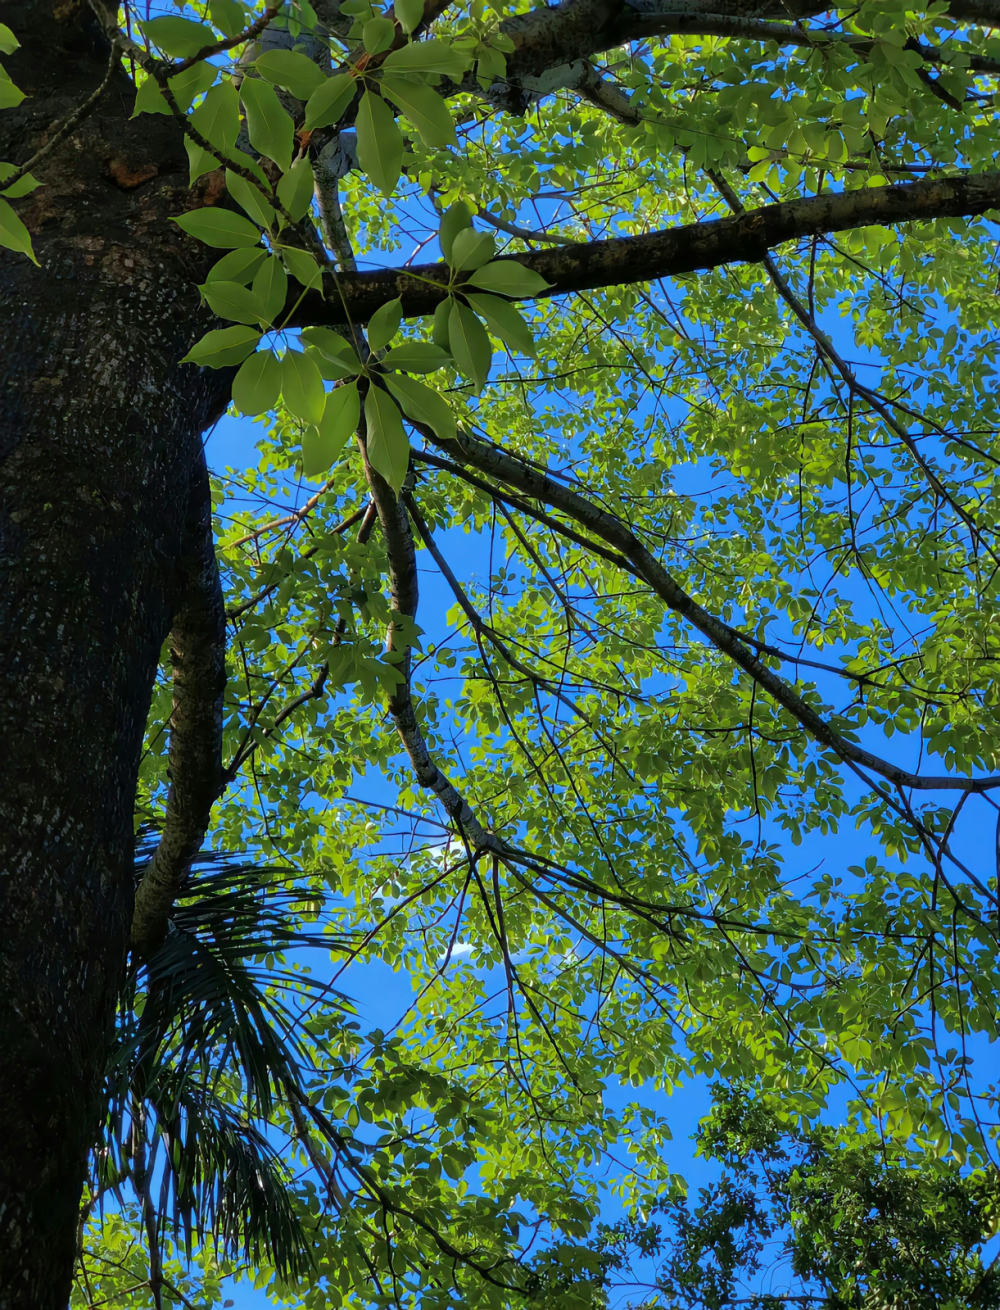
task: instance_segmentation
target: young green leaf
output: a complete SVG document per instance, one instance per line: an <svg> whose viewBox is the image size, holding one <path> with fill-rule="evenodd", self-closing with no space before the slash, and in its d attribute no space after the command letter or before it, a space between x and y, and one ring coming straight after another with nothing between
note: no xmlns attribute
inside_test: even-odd
<svg viewBox="0 0 1000 1310"><path fill-rule="evenodd" d="M424 144L432 148L458 145L453 118L445 101L434 89L424 84L415 82L398 75L386 74L380 82L383 93L393 100L414 126Z"/></svg>
<svg viewBox="0 0 1000 1310"><path fill-rule="evenodd" d="M8 203L4 200L0 200L0 245L26 255L36 266L38 262L34 254L30 236L26 227Z"/></svg>
<svg viewBox="0 0 1000 1310"><path fill-rule="evenodd" d="M11 29L4 24L0 23L0 53L6 54L10 54L20 48L20 43Z"/></svg>
<svg viewBox="0 0 1000 1310"><path fill-rule="evenodd" d="M444 257L447 262L452 263L454 241L459 232L472 227L472 211L466 202L458 201L449 207L442 218L439 231L439 240Z"/></svg>
<svg viewBox="0 0 1000 1310"><path fill-rule="evenodd" d="M263 306L267 323L274 323L282 315L288 295L288 279L286 270L278 257L271 255L263 264L254 277L252 288L253 292L260 300Z"/></svg>
<svg viewBox="0 0 1000 1310"><path fill-rule="evenodd" d="M245 285L251 282L260 266L266 257L265 251L259 247L237 249L222 257L208 272L206 281L230 281Z"/></svg>
<svg viewBox="0 0 1000 1310"><path fill-rule="evenodd" d="M280 392L282 376L280 362L271 350L263 350L250 355L242 365L233 381L232 397L237 409L245 415L254 416L272 409L276 406Z"/></svg>
<svg viewBox="0 0 1000 1310"><path fill-rule="evenodd" d="M437 73L446 75L459 82L472 60L464 52L456 49L446 41L438 39L415 41L386 55L382 66L384 70L407 73Z"/></svg>
<svg viewBox="0 0 1000 1310"><path fill-rule="evenodd" d="M272 85L258 78L245 77L241 84L240 96L245 112L250 144L258 151L272 160L284 173L290 165L292 155L294 126L291 118L281 105Z"/></svg>
<svg viewBox="0 0 1000 1310"><path fill-rule="evenodd" d="M227 367L240 363L254 350L260 339L260 333L248 327L240 326L210 331L202 337L180 361L215 368Z"/></svg>
<svg viewBox="0 0 1000 1310"><path fill-rule="evenodd" d="M303 54L291 50L276 49L267 51L258 57L254 65L258 73L268 81L282 87L298 100L306 101L328 80L317 64Z"/></svg>
<svg viewBox="0 0 1000 1310"><path fill-rule="evenodd" d="M297 248L287 247L278 247L282 258L291 274L306 288L318 288L322 294L323 285L322 278L322 270L314 256L307 252Z"/></svg>
<svg viewBox="0 0 1000 1310"><path fill-rule="evenodd" d="M350 74L339 74L329 78L325 78L322 84L309 98L306 108L305 127L310 130L316 128L333 125L341 118L353 99L359 84Z"/></svg>
<svg viewBox="0 0 1000 1310"><path fill-rule="evenodd" d="M16 107L27 97L8 77L0 77L0 110Z"/></svg>
<svg viewBox="0 0 1000 1310"><path fill-rule="evenodd" d="M475 312L485 321L490 331L512 349L520 351L532 358L537 358L537 348L530 327L516 308L510 302L489 294L465 292L466 299Z"/></svg>
<svg viewBox="0 0 1000 1310"><path fill-rule="evenodd" d="M402 486L408 466L409 446L398 407L393 398L385 391L373 384L365 397L365 416L367 433L366 446L368 460L372 466L390 485L398 493Z"/></svg>
<svg viewBox="0 0 1000 1310"><path fill-rule="evenodd" d="M385 378L386 384L408 417L415 422L427 425L442 439L449 440L456 438L457 426L455 416L449 404L441 395L425 385L403 375L390 375Z"/></svg>
<svg viewBox="0 0 1000 1310"><path fill-rule="evenodd" d="M409 35L418 27L423 20L424 12L424 0L394 0L393 8L396 19L404 32Z"/></svg>
<svg viewBox="0 0 1000 1310"><path fill-rule="evenodd" d="M17 171L17 166L11 163L0 163L0 195L14 200L30 193L42 183L30 173L24 175L21 179L8 188L4 188L2 181Z"/></svg>
<svg viewBox="0 0 1000 1310"><path fill-rule="evenodd" d="M172 57L187 58L194 55L207 46L215 45L218 39L214 31L207 25L177 16L171 15L138 22L138 27L162 52Z"/></svg>
<svg viewBox="0 0 1000 1310"><path fill-rule="evenodd" d="M318 423L322 417L325 403L325 393L321 376L314 362L301 351L289 349L281 360L281 390L285 406L293 416L306 423Z"/></svg>
<svg viewBox="0 0 1000 1310"><path fill-rule="evenodd" d="M237 283L216 280L203 283L199 289L212 310L219 317L240 323L267 325L270 321L264 305L256 292Z"/></svg>
<svg viewBox="0 0 1000 1310"><path fill-rule="evenodd" d="M231 81L224 81L210 88L203 102L192 111L190 117L191 125L223 155L230 154L235 147L240 125L238 92Z"/></svg>
<svg viewBox="0 0 1000 1310"><path fill-rule="evenodd" d="M218 69L213 65L202 60L170 79L170 89L180 109L186 112L196 97L209 89L216 78ZM134 104L133 118L144 112L170 116L172 111L163 95L156 79L148 75L139 87Z"/></svg>
<svg viewBox="0 0 1000 1310"><path fill-rule="evenodd" d="M506 258L486 265L474 271L467 280L468 285L486 291L517 298L533 297L538 295L552 285L532 269L526 267L513 258Z"/></svg>
<svg viewBox="0 0 1000 1310"><path fill-rule="evenodd" d="M232 249L257 245L260 240L260 231L244 217L227 210L212 208L201 208L171 219L187 233L208 245L218 248Z"/></svg>
<svg viewBox="0 0 1000 1310"><path fill-rule="evenodd" d="M315 347L328 359L341 362L353 374L361 373L362 365L352 345L332 329L320 327L311 327L302 330L301 337Z"/></svg>
<svg viewBox="0 0 1000 1310"><path fill-rule="evenodd" d="M206 150L189 138L185 136L184 143L189 162L189 186L193 186L197 179L203 175L215 171L219 166L219 161L214 154Z"/></svg>
<svg viewBox="0 0 1000 1310"><path fill-rule="evenodd" d="M480 321L469 308L455 301L452 305L449 317L449 336L452 354L459 370L474 383L477 390L481 390L487 380L492 359L492 349L487 332Z"/></svg>
<svg viewBox="0 0 1000 1310"><path fill-rule="evenodd" d="M450 355L450 348L449 325L451 308L455 301L453 296L449 296L439 303L434 312L432 323L432 343Z"/></svg>
<svg viewBox="0 0 1000 1310"><path fill-rule="evenodd" d="M312 167L307 155L295 161L278 182L277 193L279 199L292 219L296 222L306 214L312 201L314 192L314 181Z"/></svg>
<svg viewBox="0 0 1000 1310"><path fill-rule="evenodd" d="M476 232L472 227L458 231L452 244L452 250L449 262L458 271L476 269L491 259L495 253L496 243L492 234Z"/></svg>
<svg viewBox="0 0 1000 1310"><path fill-rule="evenodd" d="M402 317L401 298L397 297L379 307L371 317L368 327L369 346L373 351L383 349L398 332Z"/></svg>
<svg viewBox="0 0 1000 1310"><path fill-rule="evenodd" d="M209 11L212 23L230 39L238 35L248 26L247 13L242 4L237 3L237 0L210 0Z"/></svg>
<svg viewBox="0 0 1000 1310"><path fill-rule="evenodd" d="M395 23L389 18L380 15L372 18L363 24L362 39L366 52L370 55L378 54L389 49L394 39L396 31Z"/></svg>
<svg viewBox="0 0 1000 1310"><path fill-rule="evenodd" d="M357 382L350 382L328 393L322 418L318 424L309 428L303 440L303 474L309 477L316 476L329 470L345 445L357 428L360 418L360 401Z"/></svg>
<svg viewBox="0 0 1000 1310"><path fill-rule="evenodd" d="M411 341L402 344L390 350L381 362L381 368L389 370L399 370L418 373L428 373L438 370L450 361L450 355L438 346L428 342Z"/></svg>
<svg viewBox="0 0 1000 1310"><path fill-rule="evenodd" d="M367 90L363 95L356 120L357 136L357 154L359 165L383 194L389 195L393 191L401 169L403 150L403 139L390 108L382 98Z"/></svg>
<svg viewBox="0 0 1000 1310"><path fill-rule="evenodd" d="M273 230L277 223L277 211L269 204L259 189L242 177L227 168L225 176L228 191L257 225L268 230Z"/></svg>

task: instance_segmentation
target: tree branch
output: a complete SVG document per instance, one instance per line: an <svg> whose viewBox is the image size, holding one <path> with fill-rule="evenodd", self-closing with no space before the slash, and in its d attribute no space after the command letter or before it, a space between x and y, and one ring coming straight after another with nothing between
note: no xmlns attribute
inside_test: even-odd
<svg viewBox="0 0 1000 1310"><path fill-rule="evenodd" d="M743 262L761 262L771 249L797 239L875 225L885 226L948 217L974 217L1000 207L1000 172L956 175L890 186L832 193L765 206L737 215L636 236L570 245L509 257L540 274L551 284L544 297L650 280ZM409 268L338 274L335 295L332 280L327 300L314 291L306 294L297 309L289 303L290 326L327 324L341 326L365 323L380 306L400 295L407 318L430 314L448 293L449 269L443 262Z"/></svg>
<svg viewBox="0 0 1000 1310"><path fill-rule="evenodd" d="M561 512L620 553L632 575L647 583L672 611L683 617L787 711L818 743L845 761L875 773L901 788L982 792L1000 786L1000 777L964 778L949 775L925 778L881 758L844 737L781 676L767 667L730 627L700 606L651 554L623 521L516 455L503 450L460 429L457 441L442 441L427 427L417 425L425 438L476 469Z"/></svg>
<svg viewBox="0 0 1000 1310"><path fill-rule="evenodd" d="M225 610L214 545L208 472L203 453L193 475L180 565L179 599L169 640L174 673L169 755L170 788L161 839L136 891L131 937L133 950L146 957L165 937L171 908L194 857L200 849L222 782L222 717L225 680Z"/></svg>

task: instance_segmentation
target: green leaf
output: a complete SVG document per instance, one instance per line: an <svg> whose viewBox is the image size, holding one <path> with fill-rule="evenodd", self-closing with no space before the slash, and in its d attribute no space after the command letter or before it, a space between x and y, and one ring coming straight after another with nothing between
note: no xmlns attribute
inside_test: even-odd
<svg viewBox="0 0 1000 1310"><path fill-rule="evenodd" d="M514 298L524 298L537 296L552 285L532 269L527 268L515 259L508 258L487 264L473 272L467 280L467 285Z"/></svg>
<svg viewBox="0 0 1000 1310"><path fill-rule="evenodd" d="M235 0L210 0L209 11L212 23L228 38L237 37L248 25L247 10Z"/></svg>
<svg viewBox="0 0 1000 1310"><path fill-rule="evenodd" d="M228 367L239 363L254 350L260 339L260 333L244 326L213 330L204 335L179 362L196 364L216 368Z"/></svg>
<svg viewBox="0 0 1000 1310"><path fill-rule="evenodd" d="M26 227L8 203L0 198L0 245L28 256L31 261L37 265L38 261L34 254L30 236Z"/></svg>
<svg viewBox="0 0 1000 1310"><path fill-rule="evenodd" d="M233 382L232 396L237 409L245 415L254 416L276 408L280 392L282 376L280 362L271 350L263 350L249 356L242 365Z"/></svg>
<svg viewBox="0 0 1000 1310"><path fill-rule="evenodd" d="M425 145L433 147L457 146L458 142L453 119L445 101L432 87L387 73L380 82L383 93L391 98L415 127Z"/></svg>
<svg viewBox="0 0 1000 1310"><path fill-rule="evenodd" d="M206 281L229 281L247 285L253 278L266 257L265 251L259 247L237 249L222 257L208 272Z"/></svg>
<svg viewBox="0 0 1000 1310"><path fill-rule="evenodd" d="M6 54L10 54L20 48L20 43L11 29L4 24L0 23L0 53Z"/></svg>
<svg viewBox="0 0 1000 1310"><path fill-rule="evenodd" d="M402 317L401 298L397 297L379 307L371 317L368 327L368 338L370 349L374 351L380 350L386 346L398 332Z"/></svg>
<svg viewBox="0 0 1000 1310"><path fill-rule="evenodd" d="M255 292L237 283L215 280L204 283L199 288L206 301L217 316L239 323L268 325L270 319L260 298Z"/></svg>
<svg viewBox="0 0 1000 1310"><path fill-rule="evenodd" d="M11 81L5 77L0 79L0 109L14 108L26 98L24 93Z"/></svg>
<svg viewBox="0 0 1000 1310"><path fill-rule="evenodd" d="M286 271L279 258L273 255L268 257L254 277L252 290L262 303L268 323L274 323L282 314L288 297L288 279Z"/></svg>
<svg viewBox="0 0 1000 1310"><path fill-rule="evenodd" d="M452 244L452 253L449 261L456 270L461 271L476 269L491 259L495 253L496 243L492 234L476 232L472 227L458 231Z"/></svg>
<svg viewBox="0 0 1000 1310"><path fill-rule="evenodd" d="M3 180L18 171L18 166L11 163L0 163L0 195L14 200L30 193L42 183L30 173L24 175L20 180L8 188L4 188Z"/></svg>
<svg viewBox="0 0 1000 1310"><path fill-rule="evenodd" d="M206 138L223 155L229 154L234 150L240 127L239 104L239 94L231 81L224 81L212 87L207 93L203 102L192 111L190 118L192 126Z"/></svg>
<svg viewBox="0 0 1000 1310"><path fill-rule="evenodd" d="M388 483L398 493L402 486L408 466L409 446L398 407L390 394L373 384L365 397L366 443L367 456L371 465Z"/></svg>
<svg viewBox="0 0 1000 1310"><path fill-rule="evenodd" d="M456 201L443 215L439 231L439 240L444 257L447 262L451 263L453 254L453 247L455 239L460 232L472 227L472 213L468 204L463 201Z"/></svg>
<svg viewBox="0 0 1000 1310"><path fill-rule="evenodd" d="M351 368L343 359L330 359L313 345L307 345L305 353L315 364L322 378L326 381L339 382L356 375L358 370Z"/></svg>
<svg viewBox="0 0 1000 1310"><path fill-rule="evenodd" d="M427 373L438 370L450 362L450 355L438 346L428 342L411 341L402 344L390 350L381 362L381 368L389 370L395 369L408 372Z"/></svg>
<svg viewBox="0 0 1000 1310"><path fill-rule="evenodd" d="M278 183L277 196L294 222L298 222L307 212L313 199L314 189L314 182L312 166L308 157L304 156L295 161Z"/></svg>
<svg viewBox="0 0 1000 1310"><path fill-rule="evenodd" d="M363 24L362 39L366 52L370 55L378 54L390 48L396 35L396 26L392 19L380 15L370 19Z"/></svg>
<svg viewBox="0 0 1000 1310"><path fill-rule="evenodd" d="M458 82L471 63L470 57L443 40L432 39L413 42L388 54L383 62L382 67L385 71L431 73L445 74Z"/></svg>
<svg viewBox="0 0 1000 1310"><path fill-rule="evenodd" d="M357 153L359 165L384 195L392 194L401 170L403 151L403 138L390 108L381 98L366 90L360 104L356 121L357 135Z"/></svg>
<svg viewBox="0 0 1000 1310"><path fill-rule="evenodd" d="M486 323L490 331L507 345L533 358L537 358L537 348L530 327L519 312L510 302L488 294L465 292L466 298L473 309Z"/></svg>
<svg viewBox="0 0 1000 1310"><path fill-rule="evenodd" d="M284 173L290 166L293 148L294 125L290 116L281 105L274 89L270 84L258 78L245 77L241 84L240 97L245 111L249 140L254 149L271 159Z"/></svg>
<svg viewBox="0 0 1000 1310"><path fill-rule="evenodd" d="M321 327L311 327L302 330L301 337L315 347L329 360L338 361L353 374L361 373L362 365L352 345L336 332L330 329Z"/></svg>
<svg viewBox="0 0 1000 1310"><path fill-rule="evenodd" d="M275 49L266 52L258 57L254 64L258 73L268 81L282 87L298 100L306 101L328 80L317 64L303 54L291 50Z"/></svg>
<svg viewBox="0 0 1000 1310"><path fill-rule="evenodd" d="M215 171L219 166L219 161L214 154L204 149L189 138L185 136L184 143L189 162L189 186L193 186L196 181L203 175Z"/></svg>
<svg viewBox="0 0 1000 1310"><path fill-rule="evenodd" d="M244 217L227 210L212 208L202 208L170 219L187 233L208 245L218 248L231 249L256 245L260 242L260 231Z"/></svg>
<svg viewBox="0 0 1000 1310"><path fill-rule="evenodd" d="M405 414L413 421L430 427L441 439L448 440L455 439L457 432L456 418L449 404L440 394L423 384L403 375L390 375L385 378L386 385L400 404Z"/></svg>
<svg viewBox="0 0 1000 1310"><path fill-rule="evenodd" d="M278 249L290 273L306 288L318 288L322 295L323 281L322 269L313 255L297 248L279 246Z"/></svg>
<svg viewBox="0 0 1000 1310"><path fill-rule="evenodd" d="M149 40L167 55L183 59L194 55L204 48L218 43L218 37L208 25L172 15L139 22L138 27Z"/></svg>
<svg viewBox="0 0 1000 1310"><path fill-rule="evenodd" d="M169 82L171 92L181 110L186 112L196 97L210 88L219 72L215 65L202 61L171 78ZM155 113L170 116L172 111L162 94L159 84L153 76L147 76L138 88L132 118L144 113Z"/></svg>
<svg viewBox="0 0 1000 1310"><path fill-rule="evenodd" d="M450 348L449 325L451 309L455 301L454 296L448 296L445 300L441 301L435 309L432 322L432 342L450 355Z"/></svg>
<svg viewBox="0 0 1000 1310"><path fill-rule="evenodd" d="M256 224L265 229L272 230L277 226L278 212L269 204L259 189L247 180L227 168L225 176L228 191Z"/></svg>
<svg viewBox="0 0 1000 1310"><path fill-rule="evenodd" d="M350 74L339 74L332 77L324 79L323 83L309 98L306 108L305 127L311 129L332 125L338 122L354 98L359 84Z"/></svg>
<svg viewBox="0 0 1000 1310"><path fill-rule="evenodd" d="M492 358L492 348L486 330L470 309L456 301L452 305L449 317L449 337L452 355L460 372L474 383L477 390L481 390L487 380Z"/></svg>
<svg viewBox="0 0 1000 1310"><path fill-rule="evenodd" d="M360 401L357 382L350 382L328 393L323 416L319 424L310 427L303 439L303 474L308 477L316 476L329 470L346 443L357 429L360 419Z"/></svg>
<svg viewBox="0 0 1000 1310"><path fill-rule="evenodd" d="M424 0L394 0L393 8L396 19L404 32L409 35L422 23L424 14Z"/></svg>
<svg viewBox="0 0 1000 1310"><path fill-rule="evenodd" d="M301 351L289 349L281 360L281 391L285 406L292 415L306 423L318 423L324 413L325 393L321 376L314 362Z"/></svg>

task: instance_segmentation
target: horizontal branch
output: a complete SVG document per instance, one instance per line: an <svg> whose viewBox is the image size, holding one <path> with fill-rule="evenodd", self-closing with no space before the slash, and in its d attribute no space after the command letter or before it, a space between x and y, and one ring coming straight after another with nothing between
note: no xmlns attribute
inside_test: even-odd
<svg viewBox="0 0 1000 1310"><path fill-rule="evenodd" d="M746 213L636 236L576 244L509 257L545 277L550 285L545 297L655 279L745 262L760 262L769 251L789 241L870 226L885 226L950 217L973 217L1000 207L1000 172L957 175L889 186L832 193L760 207ZM291 326L364 324L383 303L400 296L407 318L430 314L447 294L449 271L445 263L435 263L408 268L337 274L336 286L330 273L327 299L311 291L295 310L290 302Z"/></svg>
<svg viewBox="0 0 1000 1310"><path fill-rule="evenodd" d="M525 78L537 77L551 69L657 34L716 35L763 39L750 29L761 22L808 18L829 13L829 5L811 0L764 0L752 5L743 0L661 0L655 5L646 2L634 6L623 0L566 0L560 5L536 8L506 20L500 29L514 42L515 50L507 58L507 81L516 83ZM1000 0L951 0L946 18L988 26L1000 25ZM734 24L737 30L726 30L726 22ZM738 29L743 22L749 24L745 30Z"/></svg>

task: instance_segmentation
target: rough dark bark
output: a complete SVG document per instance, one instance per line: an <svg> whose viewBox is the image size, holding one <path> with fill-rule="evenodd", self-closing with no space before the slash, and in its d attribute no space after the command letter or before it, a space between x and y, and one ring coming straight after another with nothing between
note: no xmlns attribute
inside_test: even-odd
<svg viewBox="0 0 1000 1310"><path fill-rule="evenodd" d="M192 247L165 218L195 203L187 189L187 162L175 126L164 118L128 121L133 92L122 71L77 135L57 148L39 171L45 185L17 207L33 233L40 269L8 251L0 251L0 854L0 1305L3 1310L58 1310L68 1299L78 1207L88 1149L94 1140L104 1062L128 941L133 895L133 810L139 754L157 661L170 625L178 586L177 566L191 475L201 455L200 432L221 410L229 377L175 364L199 329L209 326L192 287ZM105 76L108 47L74 4L6 4L0 14L23 44L5 66L30 99L0 116L0 159L27 159Z"/></svg>

